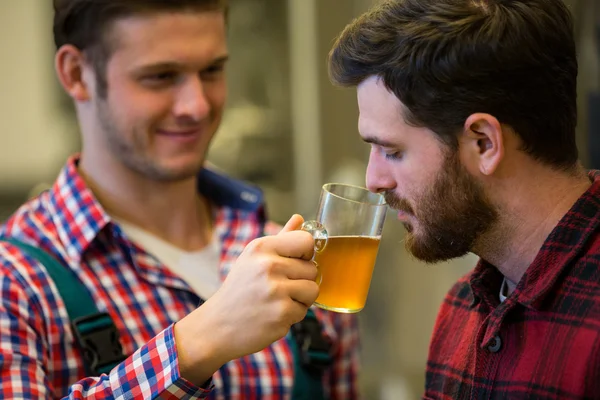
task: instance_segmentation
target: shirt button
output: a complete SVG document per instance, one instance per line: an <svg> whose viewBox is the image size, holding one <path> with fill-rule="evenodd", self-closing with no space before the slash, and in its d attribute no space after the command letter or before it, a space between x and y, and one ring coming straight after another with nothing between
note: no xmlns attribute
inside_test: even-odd
<svg viewBox="0 0 600 400"><path fill-rule="evenodd" d="M502 345L502 341L500 337L501 336L496 335L492 340L489 346L488 345L488 350L492 353L496 353L501 350Z"/></svg>

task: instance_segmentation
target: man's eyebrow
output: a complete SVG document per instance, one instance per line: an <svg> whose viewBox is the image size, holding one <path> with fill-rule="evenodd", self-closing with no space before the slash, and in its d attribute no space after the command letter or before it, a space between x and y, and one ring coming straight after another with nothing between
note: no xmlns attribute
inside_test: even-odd
<svg viewBox="0 0 600 400"><path fill-rule="evenodd" d="M163 62L152 63L148 64L137 67L136 70L141 71L169 70L174 69L179 69L184 68L185 64L173 61L167 61ZM224 55L213 60L207 67L216 66L221 65L226 63L229 57L228 55Z"/></svg>
<svg viewBox="0 0 600 400"><path fill-rule="evenodd" d="M391 142L380 139L374 136L366 135L368 136L362 137L363 141L370 144L374 144L383 147L397 147L397 145Z"/></svg>
<svg viewBox="0 0 600 400"><path fill-rule="evenodd" d="M224 55L217 58L210 63L210 65L218 65L223 64L227 62L229 58L229 55Z"/></svg>

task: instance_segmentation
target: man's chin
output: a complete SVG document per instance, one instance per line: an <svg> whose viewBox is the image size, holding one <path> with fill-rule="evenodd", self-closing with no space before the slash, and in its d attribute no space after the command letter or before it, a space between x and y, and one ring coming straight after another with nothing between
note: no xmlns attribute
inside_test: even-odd
<svg viewBox="0 0 600 400"><path fill-rule="evenodd" d="M152 167L146 166L139 171L141 173L152 180L159 181L164 183L185 181L194 177L200 172L202 166L198 165L174 166L157 165Z"/></svg>
<svg viewBox="0 0 600 400"><path fill-rule="evenodd" d="M455 249L450 249L453 251L448 251L448 249L442 249L440 244L435 244L431 243L425 244L418 241L414 234L408 233L406 238L405 245L407 252L417 260L430 264L434 264L449 261L456 258L459 258L467 254L469 251L460 252Z"/></svg>
<svg viewBox="0 0 600 400"><path fill-rule="evenodd" d="M445 262L457 257L445 257L434 253L426 252L414 251L408 248L407 250L411 256L418 260L427 264L435 264Z"/></svg>
<svg viewBox="0 0 600 400"><path fill-rule="evenodd" d="M202 168L182 168L178 169L163 169L160 174L159 174L154 177L158 180L166 182L179 182L188 180L197 176L201 169Z"/></svg>

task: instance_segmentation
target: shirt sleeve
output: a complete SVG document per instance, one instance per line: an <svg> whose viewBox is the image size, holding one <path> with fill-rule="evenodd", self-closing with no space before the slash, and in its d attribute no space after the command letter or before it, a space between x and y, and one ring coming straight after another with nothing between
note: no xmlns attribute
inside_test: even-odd
<svg viewBox="0 0 600 400"><path fill-rule="evenodd" d="M70 385L66 393L59 393L63 389L55 387L49 372L50 366L50 342L57 331L52 325L53 318L47 315L57 308L56 298L52 298L49 282L44 269L36 262L21 254L17 248L1 243L0 251L0 398L49 399L53 398L84 399L120 399L143 398L172 399L199 399L207 397L212 387L203 389L193 385L180 376L172 324L160 333L110 372L97 377L86 377ZM65 359L63 364L75 367L83 362L76 359ZM56 380L69 379L58 376ZM45 281L46 287L38 286Z"/></svg>

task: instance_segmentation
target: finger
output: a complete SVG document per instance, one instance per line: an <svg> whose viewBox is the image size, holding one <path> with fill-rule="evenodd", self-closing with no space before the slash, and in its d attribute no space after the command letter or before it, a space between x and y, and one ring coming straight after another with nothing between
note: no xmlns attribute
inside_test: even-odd
<svg viewBox="0 0 600 400"><path fill-rule="evenodd" d="M296 301L306 306L306 307L310 307L314 303L317 298L319 294L319 286L314 281L306 280L291 280L287 282L288 288L288 292L291 298Z"/></svg>
<svg viewBox="0 0 600 400"><path fill-rule="evenodd" d="M288 311L289 321L290 326L301 321L305 318L307 312L310 305L306 305L298 301L292 300L289 305Z"/></svg>
<svg viewBox="0 0 600 400"><path fill-rule="evenodd" d="M293 258L279 257L279 261L278 272L287 278L293 280L308 280L315 281L318 275L318 271L316 265L311 261L307 261Z"/></svg>
<svg viewBox="0 0 600 400"><path fill-rule="evenodd" d="M302 216L298 214L294 214L288 221L279 233L279 234L292 231L299 229L304 221L304 220Z"/></svg>
<svg viewBox="0 0 600 400"><path fill-rule="evenodd" d="M311 260L314 252L314 240L311 234L305 231L299 230L287 232L278 234L276 237L272 237L272 248L279 256L286 257L297 258L305 260Z"/></svg>

